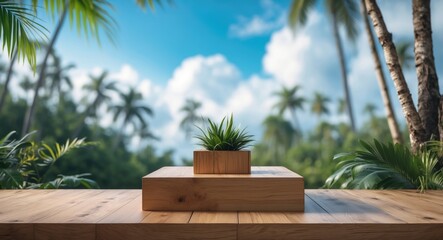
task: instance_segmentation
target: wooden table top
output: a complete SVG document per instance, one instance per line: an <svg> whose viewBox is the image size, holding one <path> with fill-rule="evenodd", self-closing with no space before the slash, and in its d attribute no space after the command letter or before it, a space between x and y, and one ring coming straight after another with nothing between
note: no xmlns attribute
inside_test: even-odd
<svg viewBox="0 0 443 240"><path fill-rule="evenodd" d="M164 236L159 233L178 234L180 239L198 239L198 234L186 238L189 228L196 229L194 233L213 229L215 233L213 239L281 239L303 236L308 239L317 239L334 236L346 238L345 231L355 237L360 233L368 239L384 236L427 239L443 238L443 191L428 191L424 194L411 190L305 190L305 213L289 212L184 212L142 211L142 190L0 190L0 240L4 236L18 236L27 225L32 231L32 236L16 239L46 239L52 228L56 232L67 234L71 226L82 227L95 235L90 238L76 238L72 234L68 239L143 239L136 237L146 235L128 235L128 232L137 232L137 226L142 227L144 233L148 231L161 235L151 239L172 239L170 235ZM122 236L118 230L118 226L125 226L125 230ZM400 235L385 235L387 232ZM61 232L62 226L67 228ZM167 229L174 226L175 230Z"/></svg>

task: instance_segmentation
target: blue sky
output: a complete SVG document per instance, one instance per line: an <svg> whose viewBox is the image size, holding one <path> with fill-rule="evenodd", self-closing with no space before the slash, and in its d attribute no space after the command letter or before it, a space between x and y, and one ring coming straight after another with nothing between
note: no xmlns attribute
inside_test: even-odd
<svg viewBox="0 0 443 240"><path fill-rule="evenodd" d="M261 72L261 59L265 52L265 44L269 41L271 29L255 36L237 37L230 29L233 23L239 22L243 18L247 19L271 11L266 20L275 21L289 5L289 1L278 1L278 5L270 1L245 0L241 1L219 1L215 0L201 1L186 1L178 0L169 5L157 6L153 13L150 9L143 11L135 3L131 4L126 1L110 1L114 6L113 16L118 24L115 47L104 36L101 48L94 40L87 41L79 38L76 31L72 31L66 26L57 46L63 54L66 59L73 59L79 67L91 67L99 61L105 68L119 68L122 62L128 63L136 69L140 74L148 76L154 81L158 83L167 81L173 71L180 63L185 58L199 54L208 56L213 54L222 53L231 62L240 68L245 76ZM277 9L269 9L271 5Z"/></svg>
<svg viewBox="0 0 443 240"><path fill-rule="evenodd" d="M233 113L238 123L248 128L258 141L263 130L261 124L264 118L275 111L272 107L276 100L272 93L280 89L282 85L291 86L298 83L302 88L301 94L309 100L316 91L329 96L332 100L329 106L332 114L327 117L332 122L348 121L346 116L337 114L337 100L343 96L338 61L329 21L319 8L311 12L306 26L294 34L287 27L286 16L290 1L264 0L175 0L172 6L166 4L152 12L148 10L144 12L136 6L135 1L111 1L115 9L113 15L118 24L115 47L103 38L101 48L93 39L85 40L67 25L63 30L56 46L65 64L74 63L78 67L70 72L74 83L74 98L77 102L84 94L80 87L87 82L90 74L98 74L105 70L110 71L110 79L118 80L123 91L129 86L137 88L145 97L145 104L154 109L155 116L149 119L150 125L155 134L161 137L161 141L154 144L161 149L176 148L176 160L183 156L190 158L195 147L194 142L186 138L178 126L184 114L179 110L188 97L203 102L200 114L219 120L225 115ZM362 111L365 104L372 103L378 106L378 114L383 115L384 111L375 77L373 62L362 23L358 22L360 31L355 43L344 42L347 59L347 68L357 125L361 126L365 117ZM387 25L396 40L400 39L413 41L412 18L410 0L379 1ZM443 50L438 43L443 42L443 14L437 14L443 10L443 1L432 1L434 49L438 74L442 79L443 61ZM298 117L304 129L311 129L319 120L310 113L308 104ZM416 77L414 68L404 71L412 93L416 97ZM388 81L398 120L404 122L393 84ZM115 124L107 110L102 108L103 126L120 127L119 123ZM134 147L141 139L133 138ZM47 29L53 29L50 23Z"/></svg>

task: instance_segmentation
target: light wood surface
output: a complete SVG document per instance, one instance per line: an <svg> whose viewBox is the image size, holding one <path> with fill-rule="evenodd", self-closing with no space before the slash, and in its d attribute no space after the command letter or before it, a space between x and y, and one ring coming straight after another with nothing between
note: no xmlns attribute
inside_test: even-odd
<svg viewBox="0 0 443 240"><path fill-rule="evenodd" d="M382 191L354 190L305 190L305 212L287 212L277 211L271 212L243 211L226 212L186 211L177 212L167 211L142 211L141 205L142 197L141 190L9 190L0 192L0 240L19 239L27 240L38 239L98 239L102 240L161 239L312 239L443 239L443 191L429 191L423 194L408 190Z"/></svg>
<svg viewBox="0 0 443 240"><path fill-rule="evenodd" d="M297 174L283 167L253 167L251 175L239 174L193 174L192 167L165 167L149 175L143 177L143 209L151 211L304 211L304 185L303 178Z"/></svg>

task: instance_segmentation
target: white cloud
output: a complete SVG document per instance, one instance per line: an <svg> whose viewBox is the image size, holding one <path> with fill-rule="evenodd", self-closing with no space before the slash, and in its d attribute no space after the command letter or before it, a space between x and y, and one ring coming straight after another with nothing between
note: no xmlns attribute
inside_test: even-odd
<svg viewBox="0 0 443 240"><path fill-rule="evenodd" d="M237 68L223 56L218 54L207 57L201 56L195 56L183 60L180 66L176 68L172 77L164 88L160 97L156 104L156 111L159 109L167 109L168 113L163 115L168 116L168 120L161 123L155 124L156 130L162 137L162 144L164 148L171 147L176 148L179 155L190 157L194 148L193 141L184 138L184 135L179 127L183 114L180 110L187 98L192 98L202 103L200 114L211 118L217 121L221 121L221 117L233 113L237 123L241 123L242 126L247 126L252 133L259 136L261 133L261 122L264 116L270 111L269 95L277 85L271 80L267 80L254 76L246 80L242 78Z"/></svg>
<svg viewBox="0 0 443 240"><path fill-rule="evenodd" d="M285 28L272 35L271 40L266 47L266 53L263 59L263 67L266 72L271 74L282 84L289 86L296 84L300 84L302 80L300 79L304 64L304 57L311 45L311 38L305 34L299 34L296 38L288 28Z"/></svg>
<svg viewBox="0 0 443 240"><path fill-rule="evenodd" d="M261 3L263 10L262 14L258 15L255 15L251 17L239 16L237 22L229 26L229 32L231 36L242 38L257 36L268 34L277 29L281 28L284 24L286 20L286 17L282 8L271 0L262 0Z"/></svg>

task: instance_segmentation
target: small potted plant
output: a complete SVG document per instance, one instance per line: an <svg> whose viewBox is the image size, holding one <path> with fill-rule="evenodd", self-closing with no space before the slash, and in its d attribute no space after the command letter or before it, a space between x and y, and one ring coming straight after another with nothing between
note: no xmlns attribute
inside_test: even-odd
<svg viewBox="0 0 443 240"><path fill-rule="evenodd" d="M231 114L230 118L224 117L220 124L215 123L208 119L209 126L204 131L202 128L198 127L201 133L195 137L200 141L198 145L202 146L206 150L198 150L194 151L194 173L197 174L209 173L220 174L250 174L251 170L251 152L248 150L244 150L244 148L248 147L253 140L253 136L248 134L245 129L233 126L233 115Z"/></svg>

